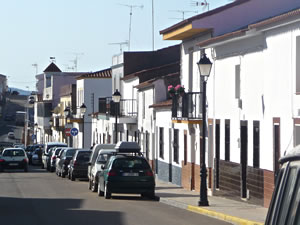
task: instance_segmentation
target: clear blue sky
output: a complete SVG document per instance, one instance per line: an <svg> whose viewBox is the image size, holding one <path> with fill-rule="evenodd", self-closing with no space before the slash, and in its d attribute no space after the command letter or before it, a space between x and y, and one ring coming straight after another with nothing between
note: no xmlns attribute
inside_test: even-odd
<svg viewBox="0 0 300 225"><path fill-rule="evenodd" d="M112 56L120 52L120 46L108 44L124 42L129 38L129 17L130 8L121 4L137 6L143 5L142 9L138 7L133 8L130 51L152 51L152 0L0 0L0 26L1 30L0 41L0 74L8 75L8 86L17 88L35 90L35 80L36 68L31 64L38 64L38 73L42 73L50 62L50 57L56 57L56 63L62 71L73 71L67 67L74 67L74 60L77 54L78 60L77 71L91 72L111 67ZM154 0L155 28L155 50L179 43L175 41L163 41L159 31L180 22L182 17L182 11L197 11L201 14L205 9L201 6L192 6L193 0ZM207 0L211 9L230 3L232 0ZM185 19L197 14L194 12L185 12ZM123 50L127 50L127 46L123 46Z"/></svg>

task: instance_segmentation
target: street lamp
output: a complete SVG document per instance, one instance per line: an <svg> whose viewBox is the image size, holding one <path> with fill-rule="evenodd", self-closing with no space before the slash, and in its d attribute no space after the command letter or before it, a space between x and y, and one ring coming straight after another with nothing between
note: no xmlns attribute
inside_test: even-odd
<svg viewBox="0 0 300 225"><path fill-rule="evenodd" d="M86 111L87 108L85 104L83 102L82 105L80 107L80 113L83 119L82 124L82 129L83 137L82 144L82 148L84 148L84 122L85 124L84 118L85 116L84 115Z"/></svg>
<svg viewBox="0 0 300 225"><path fill-rule="evenodd" d="M119 91L118 90L117 88L116 91L114 93L112 97L113 101L115 104L115 143L117 143L118 139L117 135L118 135L117 127L117 123L118 109L119 104L121 99L121 95Z"/></svg>
<svg viewBox="0 0 300 225"><path fill-rule="evenodd" d="M201 57L201 58L197 64L199 69L200 74L203 78L203 83L202 104L202 158L202 162L200 172L201 183L200 184L200 199L198 203L199 206L209 206L207 195L207 173L205 160L206 140L206 85L208 77L209 77L212 66L212 65L211 61L207 58L205 53L203 53Z"/></svg>

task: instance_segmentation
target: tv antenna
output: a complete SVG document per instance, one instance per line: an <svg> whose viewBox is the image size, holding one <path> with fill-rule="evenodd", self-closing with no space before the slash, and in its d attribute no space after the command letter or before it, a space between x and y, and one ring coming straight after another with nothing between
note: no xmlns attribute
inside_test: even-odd
<svg viewBox="0 0 300 225"><path fill-rule="evenodd" d="M127 45L128 47L129 43L127 39L125 42L110 43L108 44L110 45L119 45L120 47L120 52L122 53L123 52L122 47L123 45Z"/></svg>
<svg viewBox="0 0 300 225"><path fill-rule="evenodd" d="M56 62L56 61L55 57L50 57L50 62L52 63Z"/></svg>
<svg viewBox="0 0 300 225"><path fill-rule="evenodd" d="M36 63L32 64L33 68L34 66L36 70L36 74L38 74L38 65L39 64Z"/></svg>
<svg viewBox="0 0 300 225"><path fill-rule="evenodd" d="M122 4L118 4L126 7L129 7L130 9L130 17L129 28L129 32L128 47L128 51L130 51L130 47L131 35L131 30L132 18L132 14L133 8L138 8L143 9L143 5L132 5Z"/></svg>
<svg viewBox="0 0 300 225"><path fill-rule="evenodd" d="M78 60L80 55L81 56L85 54L83 53L73 52L69 53L75 55L75 58L72 60L69 61L73 62L74 66L70 67L68 67L68 69L72 69L73 71L77 72L78 64Z"/></svg>
<svg viewBox="0 0 300 225"><path fill-rule="evenodd" d="M198 11L194 11L184 10L171 10L169 11L177 12L182 14L182 18L170 18L173 19L180 19L184 20L185 18L185 14L188 13L198 13Z"/></svg>
<svg viewBox="0 0 300 225"><path fill-rule="evenodd" d="M191 5L194 6L203 6L202 10L205 11L207 9L208 12L209 10L209 3L205 0L201 0L203 1L191 1Z"/></svg>

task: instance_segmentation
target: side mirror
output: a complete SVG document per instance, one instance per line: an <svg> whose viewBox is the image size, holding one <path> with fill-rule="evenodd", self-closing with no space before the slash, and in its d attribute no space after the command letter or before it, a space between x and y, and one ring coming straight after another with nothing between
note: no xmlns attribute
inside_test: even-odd
<svg viewBox="0 0 300 225"><path fill-rule="evenodd" d="M88 166L91 166L91 162L88 162Z"/></svg>
<svg viewBox="0 0 300 225"><path fill-rule="evenodd" d="M105 166L106 165L101 165L101 169L104 170Z"/></svg>

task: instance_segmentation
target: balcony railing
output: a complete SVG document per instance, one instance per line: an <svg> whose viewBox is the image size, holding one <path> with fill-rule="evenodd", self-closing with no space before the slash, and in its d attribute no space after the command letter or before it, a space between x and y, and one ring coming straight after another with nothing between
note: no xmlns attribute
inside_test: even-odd
<svg viewBox="0 0 300 225"><path fill-rule="evenodd" d="M137 115L137 103L136 99L121 99L120 104L119 102L120 105L121 106L116 108L120 110L119 111L118 116L125 117L136 117ZM99 107L98 112L101 114L106 114L111 116L115 116L116 107L115 104L117 104L113 102L111 97L107 97L105 98L99 98Z"/></svg>
<svg viewBox="0 0 300 225"><path fill-rule="evenodd" d="M186 93L182 96L178 95L174 95L172 98L172 118L178 120L197 120L202 119L202 93L200 92L190 92Z"/></svg>

